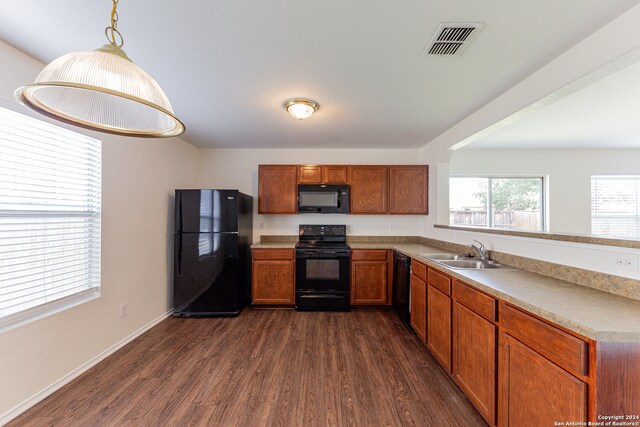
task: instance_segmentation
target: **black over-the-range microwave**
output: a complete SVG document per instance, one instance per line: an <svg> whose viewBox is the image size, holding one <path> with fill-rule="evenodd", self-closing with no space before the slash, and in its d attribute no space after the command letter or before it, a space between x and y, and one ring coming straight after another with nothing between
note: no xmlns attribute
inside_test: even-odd
<svg viewBox="0 0 640 427"><path fill-rule="evenodd" d="M329 185L319 184L315 185L303 184L298 184L298 213L338 213L347 214L349 211L349 185Z"/></svg>

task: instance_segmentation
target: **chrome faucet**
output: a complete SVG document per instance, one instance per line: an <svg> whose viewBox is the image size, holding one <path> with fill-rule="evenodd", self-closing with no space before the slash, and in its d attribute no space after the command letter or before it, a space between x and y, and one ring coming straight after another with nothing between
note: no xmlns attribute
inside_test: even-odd
<svg viewBox="0 0 640 427"><path fill-rule="evenodd" d="M479 244L479 246L472 244L468 246L478 253L480 259L482 260L486 260L487 258L487 250L485 246L480 242L474 239L474 243L475 242Z"/></svg>

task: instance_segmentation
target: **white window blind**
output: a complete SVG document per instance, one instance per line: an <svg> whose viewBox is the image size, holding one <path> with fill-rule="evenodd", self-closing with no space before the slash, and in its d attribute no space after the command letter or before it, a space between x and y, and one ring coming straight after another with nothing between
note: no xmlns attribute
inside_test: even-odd
<svg viewBox="0 0 640 427"><path fill-rule="evenodd" d="M591 226L592 234L622 237L640 237L640 176L591 176L591 206L592 222Z"/></svg>
<svg viewBox="0 0 640 427"><path fill-rule="evenodd" d="M98 140L4 109L0 107L0 320L31 309L63 300L71 296L98 289L100 285L100 236L101 168L101 144Z"/></svg>

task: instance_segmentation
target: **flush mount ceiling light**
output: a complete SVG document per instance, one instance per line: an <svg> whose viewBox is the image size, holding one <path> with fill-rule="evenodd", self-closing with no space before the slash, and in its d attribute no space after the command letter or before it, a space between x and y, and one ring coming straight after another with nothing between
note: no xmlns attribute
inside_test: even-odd
<svg viewBox="0 0 640 427"><path fill-rule="evenodd" d="M124 43L121 33L117 30L118 16L116 9L119 0L112 0L111 25L104 30L109 43L93 51L72 52L56 59L44 68L37 77L34 84L22 87L16 90L15 97L26 106L42 114L63 122L98 131L127 136L148 137L170 137L182 134L185 130L185 126L174 114L170 103L164 92L152 77L133 63L122 49Z"/></svg>
<svg viewBox="0 0 640 427"><path fill-rule="evenodd" d="M284 107L291 116L297 119L302 120L307 118L311 116L319 107L318 103L312 100L297 98L292 99L288 100L284 103Z"/></svg>

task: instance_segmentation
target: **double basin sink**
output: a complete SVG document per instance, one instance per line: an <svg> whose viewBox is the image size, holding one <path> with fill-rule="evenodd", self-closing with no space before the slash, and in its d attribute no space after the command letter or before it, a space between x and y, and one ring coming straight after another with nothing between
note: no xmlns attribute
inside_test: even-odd
<svg viewBox="0 0 640 427"><path fill-rule="evenodd" d="M427 253L418 255L453 269L465 269L469 270L484 269L508 269L513 268L508 266L500 264L494 261L469 257L464 255L452 254L425 254Z"/></svg>

